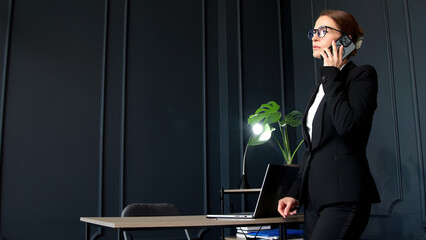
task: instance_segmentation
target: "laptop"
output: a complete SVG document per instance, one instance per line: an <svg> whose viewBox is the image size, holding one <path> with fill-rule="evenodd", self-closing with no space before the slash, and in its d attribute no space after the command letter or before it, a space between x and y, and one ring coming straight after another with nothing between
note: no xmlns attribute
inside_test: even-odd
<svg viewBox="0 0 426 240"><path fill-rule="evenodd" d="M248 213L240 213L218 214L208 214L207 217L210 218L230 218L243 219L260 218L280 216L277 210L278 205L278 201L286 195L298 173L299 169L296 167L268 164L256 205L254 212Z"/></svg>

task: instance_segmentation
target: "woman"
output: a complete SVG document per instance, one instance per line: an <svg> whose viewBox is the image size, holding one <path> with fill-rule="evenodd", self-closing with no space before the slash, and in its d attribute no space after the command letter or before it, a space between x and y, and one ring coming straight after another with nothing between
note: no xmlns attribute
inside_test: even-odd
<svg viewBox="0 0 426 240"><path fill-rule="evenodd" d="M343 46L336 48L336 42L341 36L348 35L359 49L363 33L354 17L343 11L330 10L322 12L317 20L314 28L307 34L313 45L313 57L323 60L323 66L320 70L321 81L314 90L306 108L303 121L303 130L306 146L306 150L303 157L299 174L287 196L279 201L278 210L283 217L295 214L299 205L304 204L305 210L305 221L307 237L311 240L352 239L359 239L368 222L372 203L380 202L380 198L369 168L366 156L366 148L372 124L373 115L377 105L377 75L375 69L370 65L358 66L347 59L356 54L356 49L348 57L343 59Z"/></svg>

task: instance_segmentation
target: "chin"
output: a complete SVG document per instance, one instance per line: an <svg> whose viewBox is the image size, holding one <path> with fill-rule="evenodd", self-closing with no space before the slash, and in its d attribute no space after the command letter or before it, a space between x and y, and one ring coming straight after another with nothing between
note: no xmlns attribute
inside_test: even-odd
<svg viewBox="0 0 426 240"><path fill-rule="evenodd" d="M319 58L320 60L321 56L321 55L319 51L317 50L313 50L312 54L314 58Z"/></svg>

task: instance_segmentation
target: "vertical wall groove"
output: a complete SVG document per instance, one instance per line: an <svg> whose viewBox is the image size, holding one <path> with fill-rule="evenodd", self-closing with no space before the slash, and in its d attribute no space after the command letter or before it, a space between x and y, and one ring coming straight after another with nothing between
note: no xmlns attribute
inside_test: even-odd
<svg viewBox="0 0 426 240"><path fill-rule="evenodd" d="M98 175L98 216L101 217L103 216L103 190L104 186L103 182L104 178L104 147L105 115L105 103L106 81L106 67L107 51L108 43L107 39L108 35L108 30L109 4L109 0L105 0L104 4L104 17L103 36L103 40L102 47L103 45L102 60L101 83L100 105L99 126L99 139L98 160L99 164ZM102 235L102 228L98 228L98 229L90 239L96 239Z"/></svg>
<svg viewBox="0 0 426 240"><path fill-rule="evenodd" d="M385 36L386 40L387 57L388 71L390 79L389 78L392 112L392 119L394 127L393 131L395 141L396 161L397 174L398 184L399 198L395 199L391 204L385 217L391 215L392 210L397 203L401 201L403 196L402 185L402 180L401 157L400 152L399 131L399 127L397 118L398 114L396 103L395 83L394 74L395 69L394 68L392 58L393 60L393 53L392 48L391 35L389 25L389 11L387 3L387 0L384 0L382 5L383 7L384 18L384 22L385 26L384 27L386 34Z"/></svg>
<svg viewBox="0 0 426 240"><path fill-rule="evenodd" d="M242 67L243 69L242 62L242 49L241 16L241 0L236 0L236 9L237 31L237 44L238 44L237 48L238 54L237 52L238 60L238 87L239 101L238 105L239 109L238 108L239 130L240 135L239 138L239 152L242 156L244 149L244 136L243 121L244 123L243 116L243 110L244 106L243 99L243 72ZM241 167L243 163L242 164L243 159L241 158L240 157L240 161Z"/></svg>
<svg viewBox="0 0 426 240"><path fill-rule="evenodd" d="M228 82L227 39L227 18L226 14L227 6L226 8L227 0L218 0L218 60L219 88L219 93L220 135L219 133L220 139L219 149L220 153L220 169L221 179L220 186L225 187L229 186L229 180L230 176L229 169L229 126L228 122L229 117L228 110Z"/></svg>
<svg viewBox="0 0 426 240"><path fill-rule="evenodd" d="M313 57L314 72L315 84L318 84L319 79L318 74L318 68L316 63L316 59L314 58ZM314 0L311 0L311 13L312 25L312 29L315 25L315 21L314 10Z"/></svg>
<svg viewBox="0 0 426 240"><path fill-rule="evenodd" d="M426 226L426 209L425 182L425 178L423 158L422 145L421 128L420 121L419 106L417 90L417 83L415 71L414 60L414 52L412 42L411 25L408 4L407 0L403 0L404 7L406 30L408 49L409 61L411 82L412 92L412 99L413 103L415 132L416 133L417 155L419 167L419 171L420 185L421 209L422 223L424 229Z"/></svg>
<svg viewBox="0 0 426 240"><path fill-rule="evenodd" d="M280 77L281 95L281 104L282 108L281 110L285 116L286 111L285 106L285 94L284 73L284 66L283 49L282 30L282 26L281 5L281 0L277 0L277 9L278 29L278 38L279 58L279 73Z"/></svg>
<svg viewBox="0 0 426 240"><path fill-rule="evenodd" d="M121 212L124 206L125 200L125 157L126 159L125 152L125 148L126 140L125 142L126 134L126 100L127 64L127 57L128 25L129 0L124 0L123 36L122 63L122 78L121 113L121 125L120 148L120 182L119 186L120 190L119 197L120 197L119 202L119 212Z"/></svg>
<svg viewBox="0 0 426 240"><path fill-rule="evenodd" d="M204 171L203 177L204 187L204 194L203 192L204 200L204 213L207 214L208 210L208 171L207 148L207 100L206 67L206 11L205 7L206 3L205 0L201 0L201 18L202 22L201 26L202 40L202 125L203 147L203 159L204 167L203 171Z"/></svg>
<svg viewBox="0 0 426 240"><path fill-rule="evenodd" d="M0 209L1 207L2 200L3 194L2 190L3 180L3 155L4 133L5 110L6 92L8 70L9 56L11 33L14 1L10 0L9 3L8 14L6 26L5 40L4 49L3 63L2 70L1 83L0 116L0 169L1 173L0 178ZM0 212L0 238L4 239L1 233L1 223L2 218Z"/></svg>

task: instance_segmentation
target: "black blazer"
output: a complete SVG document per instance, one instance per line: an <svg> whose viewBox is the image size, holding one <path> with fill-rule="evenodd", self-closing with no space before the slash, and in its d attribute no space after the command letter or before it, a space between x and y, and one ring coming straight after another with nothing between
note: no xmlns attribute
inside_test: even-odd
<svg viewBox="0 0 426 240"><path fill-rule="evenodd" d="M302 203L306 202L308 192L314 204L318 207L341 202L380 202L380 198L373 178L371 174L366 156L366 148L372 124L373 115L377 105L377 94L378 88L376 71L371 65L357 66L350 61L341 71L334 67L321 67L320 72L325 95L320 103L312 124L312 141L310 140L306 123L306 115L315 98L320 84L314 90L305 110L302 130L305 140L306 150L300 163L301 169L287 196L297 199Z"/></svg>

